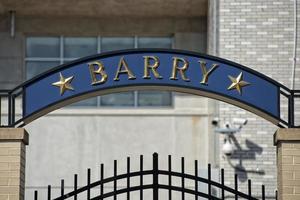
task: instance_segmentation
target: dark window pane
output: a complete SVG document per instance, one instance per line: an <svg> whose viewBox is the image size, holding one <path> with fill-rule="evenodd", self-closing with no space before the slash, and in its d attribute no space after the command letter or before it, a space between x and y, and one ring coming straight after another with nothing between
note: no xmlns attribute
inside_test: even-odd
<svg viewBox="0 0 300 200"><path fill-rule="evenodd" d="M97 97L93 97L95 98L92 98L84 100L71 104L70 107L89 107L93 106L93 107L97 106Z"/></svg>
<svg viewBox="0 0 300 200"><path fill-rule="evenodd" d="M141 48L172 48L172 39L168 37L139 37L138 40L138 47Z"/></svg>
<svg viewBox="0 0 300 200"><path fill-rule="evenodd" d="M33 77L50 69L59 65L59 62L51 61L30 61L26 62L26 78L27 80L32 78Z"/></svg>
<svg viewBox="0 0 300 200"><path fill-rule="evenodd" d="M60 41L58 37L28 37L26 41L26 57L34 57L53 58L59 58L60 56Z"/></svg>
<svg viewBox="0 0 300 200"><path fill-rule="evenodd" d="M101 52L111 51L116 50L126 49L130 49L134 48L134 38L132 37L105 37L101 38Z"/></svg>
<svg viewBox="0 0 300 200"><path fill-rule="evenodd" d="M97 39L92 37L87 38L81 37L68 37L64 39L64 57L69 58L78 58L90 55L96 54L97 52Z"/></svg>
<svg viewBox="0 0 300 200"><path fill-rule="evenodd" d="M121 92L123 93L118 93L101 96L101 105L104 106L134 106L134 92Z"/></svg>
<svg viewBox="0 0 300 200"><path fill-rule="evenodd" d="M138 105L141 106L171 106L172 102L171 94L170 92L160 91L139 91L138 94Z"/></svg>

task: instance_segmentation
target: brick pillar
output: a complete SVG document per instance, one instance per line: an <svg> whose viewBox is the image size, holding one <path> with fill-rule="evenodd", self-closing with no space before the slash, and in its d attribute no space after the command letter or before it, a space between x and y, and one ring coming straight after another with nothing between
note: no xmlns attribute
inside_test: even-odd
<svg viewBox="0 0 300 200"><path fill-rule="evenodd" d="M24 200L25 176L25 145L28 145L28 133L22 128L0 128L0 200Z"/></svg>
<svg viewBox="0 0 300 200"><path fill-rule="evenodd" d="M277 147L277 171L278 177L277 176L278 185L277 183L278 189L278 194L279 200L300 200L300 129L292 128L288 129L278 129L276 133L275 132L274 143Z"/></svg>

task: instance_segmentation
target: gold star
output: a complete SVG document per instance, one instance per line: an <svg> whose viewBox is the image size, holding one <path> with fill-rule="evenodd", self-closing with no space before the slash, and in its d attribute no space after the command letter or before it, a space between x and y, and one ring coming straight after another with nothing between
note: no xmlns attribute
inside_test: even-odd
<svg viewBox="0 0 300 200"><path fill-rule="evenodd" d="M232 83L231 84L227 89L229 90L236 89L239 93L241 96L242 92L242 87L249 85L251 84L247 82L242 80L242 76L243 76L242 72L238 75L239 76L235 78L231 76L228 76Z"/></svg>
<svg viewBox="0 0 300 200"><path fill-rule="evenodd" d="M62 74L60 72L60 80L58 82L52 83L52 85L60 88L60 95L62 96L66 90L74 90L74 89L71 85L72 79L73 81L74 76L68 77L69 78L64 78Z"/></svg>

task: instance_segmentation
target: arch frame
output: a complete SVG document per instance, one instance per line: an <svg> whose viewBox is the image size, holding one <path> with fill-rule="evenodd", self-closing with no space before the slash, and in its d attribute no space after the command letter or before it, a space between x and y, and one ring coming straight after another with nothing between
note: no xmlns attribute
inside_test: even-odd
<svg viewBox="0 0 300 200"><path fill-rule="evenodd" d="M129 49L98 54L86 57L58 66L31 79L10 90L0 90L0 97L6 97L8 100L8 123L3 126L18 127L26 125L35 119L44 115L54 110L83 99L90 98L90 97L118 92L135 90L140 89L155 89L188 93L215 99L237 106L254 113L280 127L297 127L294 122L295 109L294 104L295 98L300 98L300 90L291 90L287 87L265 75L252 69L234 62L221 58L194 52L170 49ZM79 95L75 95L49 105L45 108L40 109L27 116L24 116L24 106L23 109L23 115L20 119L16 120L16 106L15 102L18 97L22 96L23 107L26 103L26 93L24 92L27 87L51 75L80 64L86 63L90 61L108 58L115 56L145 53L166 53L187 56L199 57L200 58L212 60L216 62L237 68L253 75L277 87L278 89L278 103L279 115L276 116L261 109L249 103L242 102L238 99L231 96L227 96L224 94L203 89L196 88L184 85L180 86L181 85L176 86L167 84L159 84L147 83L131 85L127 85L125 84L116 88L112 87L103 89L99 89L92 92L87 92ZM287 99L288 103L288 119L285 119L280 116L281 105L280 96ZM0 112L1 116L4 112Z"/></svg>

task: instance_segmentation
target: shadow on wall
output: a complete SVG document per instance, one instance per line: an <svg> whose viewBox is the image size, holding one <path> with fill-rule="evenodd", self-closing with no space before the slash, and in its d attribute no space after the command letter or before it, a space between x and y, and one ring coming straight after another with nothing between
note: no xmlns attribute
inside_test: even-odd
<svg viewBox="0 0 300 200"><path fill-rule="evenodd" d="M264 175L265 171L258 168L255 170L247 170L243 165L243 160L256 160L256 154L261 155L263 151L263 148L251 141L247 139L246 139L245 143L247 148L243 149L238 142L234 135L231 135L230 138L233 142L236 148L230 157L227 158L227 159L229 163L235 170L235 174L239 175L238 176L238 179L242 182L246 182L248 179L248 173L251 173L260 175ZM238 164L234 164L230 161L234 159L239 160Z"/></svg>

